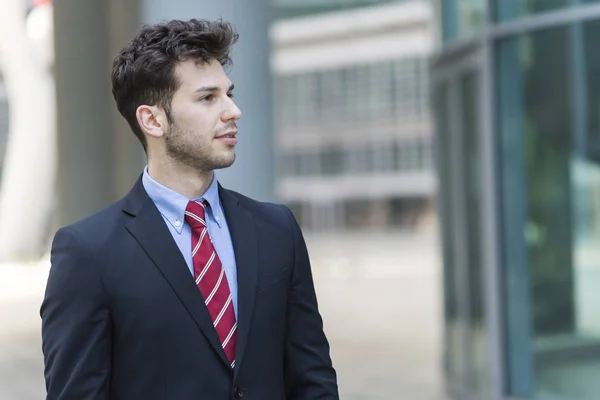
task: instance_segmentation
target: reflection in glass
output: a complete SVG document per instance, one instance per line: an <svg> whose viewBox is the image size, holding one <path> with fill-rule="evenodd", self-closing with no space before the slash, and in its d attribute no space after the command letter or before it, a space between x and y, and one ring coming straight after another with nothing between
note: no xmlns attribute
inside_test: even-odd
<svg viewBox="0 0 600 400"><path fill-rule="evenodd" d="M297 17L344 10L360 7L366 7L379 4L389 3L397 0L272 0L274 19L292 18Z"/></svg>
<svg viewBox="0 0 600 400"><path fill-rule="evenodd" d="M495 0L495 5L496 21L505 21L528 16L532 14L537 14L547 12L555 11L561 8L570 7L584 4L600 2L600 0Z"/></svg>
<svg viewBox="0 0 600 400"><path fill-rule="evenodd" d="M438 14L441 19L440 24L442 28L442 38L445 43L455 40L473 36L479 32L484 28L485 22L486 8L487 0L437 0L437 4Z"/></svg>
<svg viewBox="0 0 600 400"><path fill-rule="evenodd" d="M455 279L456 274L454 249L452 232L454 227L456 217L453 212L454 206L453 196L454 194L451 173L452 167L451 152L446 150L450 148L451 141L450 134L450 112L449 108L451 103L449 99L450 92L447 84L441 84L436 91L436 107L437 141L436 148L441 150L438 154L438 164L440 191L439 212L441 217L442 251L444 278L444 289L445 351L444 360L447 377L451 380L464 381L464 351L460 327L458 294L456 290Z"/></svg>
<svg viewBox="0 0 600 400"><path fill-rule="evenodd" d="M463 124L463 135L462 142L464 151L462 171L464 175L465 195L465 202L467 258L466 262L468 277L469 311L469 355L468 365L469 369L468 378L468 385L473 392L483 394L486 389L485 384L488 372L488 335L484 317L483 274L481 215L481 197L482 193L481 178L482 162L479 144L480 133L479 126L480 108L478 75L473 73L464 76L461 83Z"/></svg>
<svg viewBox="0 0 600 400"><path fill-rule="evenodd" d="M520 0L495 0L497 20L504 21L537 13L540 13L555 10L562 7L566 7L572 4L572 0L530 0L526 1Z"/></svg>
<svg viewBox="0 0 600 400"><path fill-rule="evenodd" d="M600 232L600 146L596 145L600 132L600 58L595 54L600 27L597 22L584 26L584 44L573 27L553 28L502 41L499 46L499 133L501 168L503 263L506 273L506 284L509 385L511 395L527 398L597 399L600 387Z"/></svg>

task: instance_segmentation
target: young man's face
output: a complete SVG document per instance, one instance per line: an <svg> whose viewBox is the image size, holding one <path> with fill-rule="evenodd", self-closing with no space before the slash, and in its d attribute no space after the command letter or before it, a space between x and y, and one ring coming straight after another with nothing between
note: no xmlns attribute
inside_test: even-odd
<svg viewBox="0 0 600 400"><path fill-rule="evenodd" d="M181 85L179 89L174 93L171 105L171 115L173 121L165 135L165 143L167 156L187 166L204 171L228 167L232 165L235 159L235 146L237 142L237 131L236 122L241 116L241 112L232 99L233 86L219 62L214 60L209 63L198 63L191 60L179 64L175 70L175 74Z"/></svg>

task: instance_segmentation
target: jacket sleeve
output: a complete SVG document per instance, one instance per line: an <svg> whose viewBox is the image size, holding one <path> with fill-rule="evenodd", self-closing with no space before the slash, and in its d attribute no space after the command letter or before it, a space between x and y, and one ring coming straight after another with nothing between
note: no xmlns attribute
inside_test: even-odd
<svg viewBox="0 0 600 400"><path fill-rule="evenodd" d="M303 236L297 222L289 209L285 206L292 228L295 250L295 262L288 302L287 320L285 346L285 362L286 392L288 400L322 400L339 399L336 374L331 362L329 344L324 333L322 320L318 307L307 249Z"/></svg>
<svg viewBox="0 0 600 400"><path fill-rule="evenodd" d="M74 232L68 228L63 228L56 233L51 249L51 266L44 299L40 311L42 322L42 348L44 356L47 400L108 400L110 395L110 378L112 339L111 317L99 270L92 257L90 250Z"/></svg>

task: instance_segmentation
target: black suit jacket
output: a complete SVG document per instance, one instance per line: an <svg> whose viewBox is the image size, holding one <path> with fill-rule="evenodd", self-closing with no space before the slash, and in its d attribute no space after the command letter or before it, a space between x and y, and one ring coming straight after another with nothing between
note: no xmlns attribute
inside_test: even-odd
<svg viewBox="0 0 600 400"><path fill-rule="evenodd" d="M237 265L238 287L238 332L235 369L230 368L201 295L173 238L158 210L145 191L140 179L124 199L95 215L58 231L52 245L50 274L41 310L47 400L209 400L242 399L249 400L338 399L337 384L317 304L306 246L298 225L287 207L255 201L219 186L219 193L232 238Z"/></svg>

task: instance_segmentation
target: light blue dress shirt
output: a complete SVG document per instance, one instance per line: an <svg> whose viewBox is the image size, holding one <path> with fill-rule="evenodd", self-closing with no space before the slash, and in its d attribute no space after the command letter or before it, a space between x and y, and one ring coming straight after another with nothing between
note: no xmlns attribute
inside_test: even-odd
<svg viewBox="0 0 600 400"><path fill-rule="evenodd" d="M147 166L143 171L142 182L147 193L156 205L182 254L193 278L194 273L192 257L191 228L185 221L185 210L190 200L185 196L166 187L154 180L148 173ZM216 175L213 174L213 181L201 198L191 200L207 200L210 206L207 210L205 215L209 235L223 266L230 288L235 315L237 320L238 303L237 282L237 271L234 251L229 230L219 197Z"/></svg>

